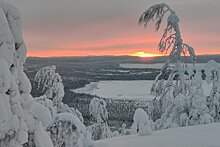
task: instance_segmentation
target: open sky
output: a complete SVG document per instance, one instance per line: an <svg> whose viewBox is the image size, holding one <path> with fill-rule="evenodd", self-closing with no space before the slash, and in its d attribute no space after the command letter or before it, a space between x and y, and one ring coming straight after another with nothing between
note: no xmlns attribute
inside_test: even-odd
<svg viewBox="0 0 220 147"><path fill-rule="evenodd" d="M163 31L164 25L159 32L155 32L153 24L145 29L137 23L140 15L153 4L163 2L159 0L6 0L16 6L20 10L23 20L23 33L28 49L28 56L39 56L43 57L54 56L75 56L98 55L129 55L138 52L144 52L150 54L160 54L157 50L157 46ZM173 8L181 19L180 24L183 40L195 48L197 54L220 54L220 0L162 0Z"/></svg>

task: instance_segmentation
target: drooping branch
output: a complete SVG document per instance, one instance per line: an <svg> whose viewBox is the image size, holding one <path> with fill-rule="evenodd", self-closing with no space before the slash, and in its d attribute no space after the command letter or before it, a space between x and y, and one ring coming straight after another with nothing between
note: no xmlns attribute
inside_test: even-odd
<svg viewBox="0 0 220 147"><path fill-rule="evenodd" d="M173 44L174 47L175 39L175 34L170 35L169 37L167 37L163 35L158 45L158 50L163 53L164 53L165 51L166 55L169 49Z"/></svg>
<svg viewBox="0 0 220 147"><path fill-rule="evenodd" d="M164 16L167 13L165 12L171 11L171 10L167 4L163 3L162 4L158 4L154 5L144 12L139 19L139 24L145 23L144 24L144 26L147 27L147 24L152 20L156 20L155 28L157 32L159 29Z"/></svg>
<svg viewBox="0 0 220 147"><path fill-rule="evenodd" d="M190 56L194 63L196 60L196 56L195 52L193 48L187 44L183 43L183 51L184 53L188 52Z"/></svg>

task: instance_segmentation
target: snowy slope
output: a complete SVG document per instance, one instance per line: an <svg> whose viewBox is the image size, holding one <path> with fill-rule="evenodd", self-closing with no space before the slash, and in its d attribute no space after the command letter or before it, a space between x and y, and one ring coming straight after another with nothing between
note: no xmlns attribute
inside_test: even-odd
<svg viewBox="0 0 220 147"><path fill-rule="evenodd" d="M212 123L214 124L202 125L188 127L171 129L158 131L153 132L153 134L148 136L142 136L134 135L118 137L104 140L96 141L95 146L96 147L220 147L220 123Z"/></svg>

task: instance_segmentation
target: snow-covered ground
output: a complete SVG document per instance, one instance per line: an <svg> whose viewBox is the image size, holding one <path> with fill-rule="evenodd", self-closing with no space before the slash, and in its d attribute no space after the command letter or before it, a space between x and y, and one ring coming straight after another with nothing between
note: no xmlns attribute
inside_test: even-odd
<svg viewBox="0 0 220 147"><path fill-rule="evenodd" d="M149 80L136 80L132 81L106 81L92 82L84 87L82 88L71 90L77 93L83 93L87 94L96 95L103 98L125 99L136 99L149 100L153 98L152 94L151 96L150 93L151 87L153 83L153 81ZM203 85L203 87L205 96L208 96L210 93L211 88L212 84L208 85L204 80Z"/></svg>
<svg viewBox="0 0 220 147"><path fill-rule="evenodd" d="M114 138L97 141L95 143L95 147L220 147L220 141L219 137L220 129L220 123L215 123L211 124L205 125L200 125L188 127L179 128L163 130L159 131L155 131L152 135L146 136L132 135L128 136L116 137Z"/></svg>
<svg viewBox="0 0 220 147"><path fill-rule="evenodd" d="M79 93L84 93L94 95L96 95L103 98L107 98L124 99L143 99L148 100L152 98L152 97L150 94L151 84L152 86L153 81L143 80L137 80L133 81L106 81L92 82L84 87L82 88L77 89L73 90L74 92Z"/></svg>

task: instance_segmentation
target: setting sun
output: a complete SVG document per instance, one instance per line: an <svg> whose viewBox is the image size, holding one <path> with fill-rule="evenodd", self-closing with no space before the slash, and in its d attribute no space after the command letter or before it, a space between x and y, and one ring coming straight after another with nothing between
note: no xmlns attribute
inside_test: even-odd
<svg viewBox="0 0 220 147"><path fill-rule="evenodd" d="M162 56L161 54L154 54L142 52L136 52L130 55L132 56L145 57L149 57Z"/></svg>

